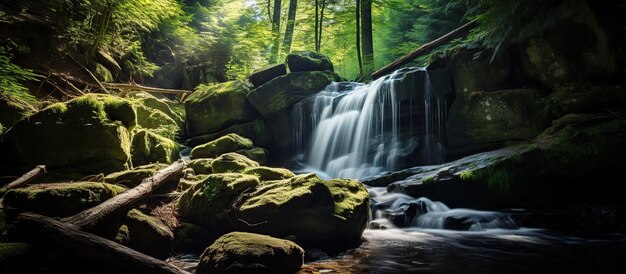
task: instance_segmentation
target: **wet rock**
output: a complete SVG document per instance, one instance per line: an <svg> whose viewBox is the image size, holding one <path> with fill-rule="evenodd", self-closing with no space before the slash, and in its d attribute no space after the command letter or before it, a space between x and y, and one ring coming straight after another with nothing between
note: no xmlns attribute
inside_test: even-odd
<svg viewBox="0 0 626 274"><path fill-rule="evenodd" d="M392 224L398 227L408 227L414 225L414 220L419 217L419 216L428 212L426 205L423 201L417 201L403 204L392 210L388 209L384 211L383 216L389 220Z"/></svg>
<svg viewBox="0 0 626 274"><path fill-rule="evenodd" d="M304 252L302 248L290 241L257 234L241 232L232 232L221 237L214 243L205 250L200 259L196 273L200 274L215 273L295 273L303 264Z"/></svg>
<svg viewBox="0 0 626 274"><path fill-rule="evenodd" d="M179 147L177 143L170 139L147 130L141 129L134 134L132 141L132 161L134 165L141 165L153 163L162 163L169 164L179 158Z"/></svg>
<svg viewBox="0 0 626 274"><path fill-rule="evenodd" d="M286 74L287 73L285 64L275 64L262 69L256 71L251 74L248 78L249 82L255 87L258 87L266 83L275 78Z"/></svg>
<svg viewBox="0 0 626 274"><path fill-rule="evenodd" d="M195 136L217 132L233 125L253 121L258 115L246 100L246 96L250 91L248 84L241 81L232 81L208 86L201 86L194 91L185 101L186 120L187 132L188 136Z"/></svg>
<svg viewBox="0 0 626 274"><path fill-rule="evenodd" d="M451 72L455 90L458 98L468 98L473 92L499 90L508 88L513 73L511 56L508 50L499 50L494 57L493 50L475 48L459 47L448 53L446 58L450 72Z"/></svg>
<svg viewBox="0 0 626 274"><path fill-rule="evenodd" d="M29 211L53 217L64 217L71 216L101 203L126 190L126 188L105 183L89 182L73 182L71 183L54 183L30 185L24 188L9 190L4 196L2 203L3 207L16 209L21 212Z"/></svg>
<svg viewBox="0 0 626 274"><path fill-rule="evenodd" d="M241 150L245 150L253 148L253 144L251 140L247 138L240 136L236 134L228 134L224 136L212 141L202 145L194 147L191 153L191 157L195 159L200 158L214 158L219 156L225 153L231 152L235 152Z"/></svg>
<svg viewBox="0 0 626 274"><path fill-rule="evenodd" d="M291 72L310 71L334 71L333 65L329 58L322 54L317 52L309 51L305 51L301 52L293 52L287 55L286 62Z"/></svg>

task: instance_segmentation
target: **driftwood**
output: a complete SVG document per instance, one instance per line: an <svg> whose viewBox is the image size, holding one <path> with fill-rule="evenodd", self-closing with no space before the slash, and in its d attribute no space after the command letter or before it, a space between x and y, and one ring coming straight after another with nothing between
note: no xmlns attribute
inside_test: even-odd
<svg viewBox="0 0 626 274"><path fill-rule="evenodd" d="M382 76L390 73L420 56L427 53L457 37L463 35L476 26L477 22L476 20L473 20L460 27L442 36L435 40L423 45L417 49L400 58L384 67L370 74L373 79L376 79Z"/></svg>
<svg viewBox="0 0 626 274"><path fill-rule="evenodd" d="M189 274L189 273L165 262L146 255L107 239L82 231L70 224L66 224L48 217L32 213L22 213L17 218L14 224L15 231L22 240L45 243L58 247L70 254L80 258L84 258L102 265L110 266L112 271L126 273Z"/></svg>
<svg viewBox="0 0 626 274"><path fill-rule="evenodd" d="M185 164L181 161L178 161L168 167L158 172L152 177L144 179L139 185L120 194L94 207L85 210L73 216L64 219L64 222L71 224L78 228L83 230L91 228L104 218L122 210L127 209L137 202L149 196L153 191L169 180L181 174Z"/></svg>
<svg viewBox="0 0 626 274"><path fill-rule="evenodd" d="M38 165L33 169L23 175L19 178L6 185L1 188L0 189L0 194L2 194L11 189L17 188L25 185L32 181L39 176L45 173L46 172L45 167L45 165Z"/></svg>

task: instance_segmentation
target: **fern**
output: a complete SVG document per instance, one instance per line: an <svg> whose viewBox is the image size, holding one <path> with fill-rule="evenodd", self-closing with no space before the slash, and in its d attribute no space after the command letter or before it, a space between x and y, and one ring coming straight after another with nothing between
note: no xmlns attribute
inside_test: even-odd
<svg viewBox="0 0 626 274"><path fill-rule="evenodd" d="M13 56L8 49L3 46L0 46L0 92L7 92L28 102L34 102L35 98L28 90L27 88L23 86L23 82L31 80L37 80L40 76L28 69L25 69L11 62Z"/></svg>

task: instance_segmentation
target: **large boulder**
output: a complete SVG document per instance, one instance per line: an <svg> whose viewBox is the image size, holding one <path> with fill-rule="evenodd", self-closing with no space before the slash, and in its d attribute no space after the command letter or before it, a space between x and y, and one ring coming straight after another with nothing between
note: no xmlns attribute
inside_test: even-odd
<svg viewBox="0 0 626 274"><path fill-rule="evenodd" d="M183 115L177 112L172 109L173 106L179 106L184 107L181 103L172 101L165 98L160 99L148 93L144 92L137 92L139 93L134 93L128 96L137 104L142 105L149 108L158 110L169 117L176 123L179 128L183 128L185 120Z"/></svg>
<svg viewBox="0 0 626 274"><path fill-rule="evenodd" d="M293 52L287 55L286 62L291 72L310 71L334 71L333 65L328 57L318 52L308 51L304 51L302 52Z"/></svg>
<svg viewBox="0 0 626 274"><path fill-rule="evenodd" d="M196 147L192 149L191 154L192 159L203 158L214 158L219 156L222 154L230 152L235 152L241 150L249 149L253 148L253 143L250 139L240 136L236 134L228 134L205 144Z"/></svg>
<svg viewBox="0 0 626 274"><path fill-rule="evenodd" d="M622 203L619 186L599 179L623 167L626 162L623 156L626 152L626 122L606 115L577 114L566 116L553 122L553 126L532 141L517 145L469 156L446 164L413 168L390 175L393 182L386 188L391 192L400 192L416 197L426 197L443 202L450 207L496 209L516 207L533 208L561 208L567 205L584 203Z"/></svg>
<svg viewBox="0 0 626 274"><path fill-rule="evenodd" d="M211 174L212 172L212 165L213 159L209 158L201 158L197 159L194 159L190 161L186 164L185 168L189 168L192 169L195 175L204 174Z"/></svg>
<svg viewBox="0 0 626 274"><path fill-rule="evenodd" d="M286 74L287 73L285 64L275 64L262 69L256 71L251 74L248 78L249 82L255 87L258 87L275 78Z"/></svg>
<svg viewBox="0 0 626 274"><path fill-rule="evenodd" d="M145 129L158 134L166 137L172 139L180 132L180 128L176 121L166 114L160 110L148 107L147 106L135 103L135 105L137 116L137 122L138 128Z"/></svg>
<svg viewBox="0 0 626 274"><path fill-rule="evenodd" d="M127 189L122 187L105 183L89 182L73 182L71 183L60 183L38 184L19 189L13 189L8 191L4 196L2 203L4 208L14 208L20 211L28 211L55 217L64 217L71 216L81 211L92 207L105 201L122 192Z"/></svg>
<svg viewBox="0 0 626 274"><path fill-rule="evenodd" d="M447 152L450 158L455 158L477 152L500 147L507 142L527 140L536 136L547 127L548 113L541 100L542 96L541 91L528 89L506 90L487 92L474 92L467 98L457 98L449 111L447 127Z"/></svg>
<svg viewBox="0 0 626 274"><path fill-rule="evenodd" d="M261 182L265 181L278 180L288 179L293 177L296 175L288 169L280 168L276 168L261 166L259 167L254 167L248 168L243 171L244 174L248 174L253 175L258 177Z"/></svg>
<svg viewBox="0 0 626 274"><path fill-rule="evenodd" d="M222 236L206 249L201 256L196 273L200 274L239 273L294 273L303 266L304 258L304 250L294 243L288 240L278 239L264 235L242 232L233 232Z"/></svg>
<svg viewBox="0 0 626 274"><path fill-rule="evenodd" d="M233 81L224 83L207 86L202 85L185 100L187 135L194 136L216 132L234 124L253 121L257 115L245 98L250 91L248 84L241 81Z"/></svg>
<svg viewBox="0 0 626 274"><path fill-rule="evenodd" d="M297 72L291 73L278 77L255 89L250 92L247 97L248 101L267 119L271 118L278 112L282 110L290 109L292 105L313 94L322 90L333 81L341 81L340 77L331 72L325 71L311 71L309 72Z"/></svg>
<svg viewBox="0 0 626 274"><path fill-rule="evenodd" d="M134 166L155 163L161 163L168 164L178 159L179 153L179 148L177 143L167 138L142 128L135 133L132 139L132 162Z"/></svg>
<svg viewBox="0 0 626 274"><path fill-rule="evenodd" d="M198 136L189 139L186 143L187 146L194 147L214 140L231 133L236 134L249 139L255 144L261 146L269 146L272 141L272 134L266 125L263 119L259 118L251 122L233 125L217 132Z"/></svg>
<svg viewBox="0 0 626 274"><path fill-rule="evenodd" d="M314 174L306 174L283 180L265 182L248 195L239 206L237 216L248 223L256 225L246 228L250 231L277 237L289 237L299 244L311 246L331 246L336 247L354 245L360 241L361 235L369 220L369 194L363 185L359 182L346 179L339 179L323 181Z"/></svg>
<svg viewBox="0 0 626 274"><path fill-rule="evenodd" d="M143 180L152 176L159 170L166 167L166 165L160 164L151 164L153 165L138 166L131 170L120 171L106 175L104 179L105 183L113 184L122 185L126 187L133 187L139 185Z"/></svg>
<svg viewBox="0 0 626 274"><path fill-rule="evenodd" d="M56 103L15 124L4 136L4 145L7 153L6 157L11 159L13 165L26 166L32 167L36 165L45 164L49 171L64 169L64 173L92 174L112 172L127 169L130 162L130 137L129 130L136 125L136 119L135 110L130 102L113 96L90 94L62 103Z"/></svg>
<svg viewBox="0 0 626 274"><path fill-rule="evenodd" d="M168 257L173 240L174 235L170 228L162 221L153 216L147 215L136 209L128 211L122 225L119 228L114 240L139 252L159 258L163 258Z"/></svg>
<svg viewBox="0 0 626 274"><path fill-rule="evenodd" d="M255 167L259 166L258 162L252 160L240 154L236 153L225 153L216 158L212 163L212 169L213 173L220 173L241 172L248 168Z"/></svg>
<svg viewBox="0 0 626 274"><path fill-rule="evenodd" d="M5 130L11 127L20 120L36 112L36 108L29 102L10 93L6 92L0 92L0 123L5 129Z"/></svg>
<svg viewBox="0 0 626 274"><path fill-rule="evenodd" d="M208 229L213 233L223 233L231 231L239 223L231 216L232 210L232 206L237 198L246 190L253 189L260 183L257 177L250 175L231 173L210 174L204 180L185 191L180 197L177 203L178 213L181 220L202 226Z"/></svg>

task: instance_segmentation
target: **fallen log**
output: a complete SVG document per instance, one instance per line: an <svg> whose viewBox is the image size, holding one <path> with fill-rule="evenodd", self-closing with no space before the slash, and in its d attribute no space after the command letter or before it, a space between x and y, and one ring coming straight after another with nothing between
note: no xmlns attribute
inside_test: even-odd
<svg viewBox="0 0 626 274"><path fill-rule="evenodd" d="M139 185L120 194L94 207L85 210L73 216L65 218L63 221L73 225L79 229L86 230L94 226L104 218L122 210L128 209L137 202L147 197L156 189L169 180L181 174L184 167L183 161L178 161L168 167L158 172L152 177L144 179Z"/></svg>
<svg viewBox="0 0 626 274"><path fill-rule="evenodd" d="M13 225L15 235L25 241L31 242L36 244L43 243L57 247L70 254L77 257L86 259L104 266L110 267L112 272L117 273L142 273L175 274L189 274L189 273L165 262L146 255L107 239L82 231L70 224L66 224L51 218L33 213L21 213L17 218Z"/></svg>
<svg viewBox="0 0 626 274"><path fill-rule="evenodd" d="M23 175L17 179L6 185L1 188L0 189L0 195L11 189L17 188L23 186L27 184L46 172L45 165L38 165L33 169Z"/></svg>
<svg viewBox="0 0 626 274"><path fill-rule="evenodd" d="M101 83L105 86L110 89L115 89L125 91L141 91L151 93L173 94L178 95L182 95L191 94L193 91L186 90L170 89L150 87L140 85L136 84L114 83Z"/></svg>
<svg viewBox="0 0 626 274"><path fill-rule="evenodd" d="M453 39L466 33L477 25L477 20L473 20L460 27L430 42L423 45L417 49L409 53L384 67L370 74L373 79L376 79L380 77L390 73L398 69L402 66L410 62L416 58L424 54L429 52Z"/></svg>

